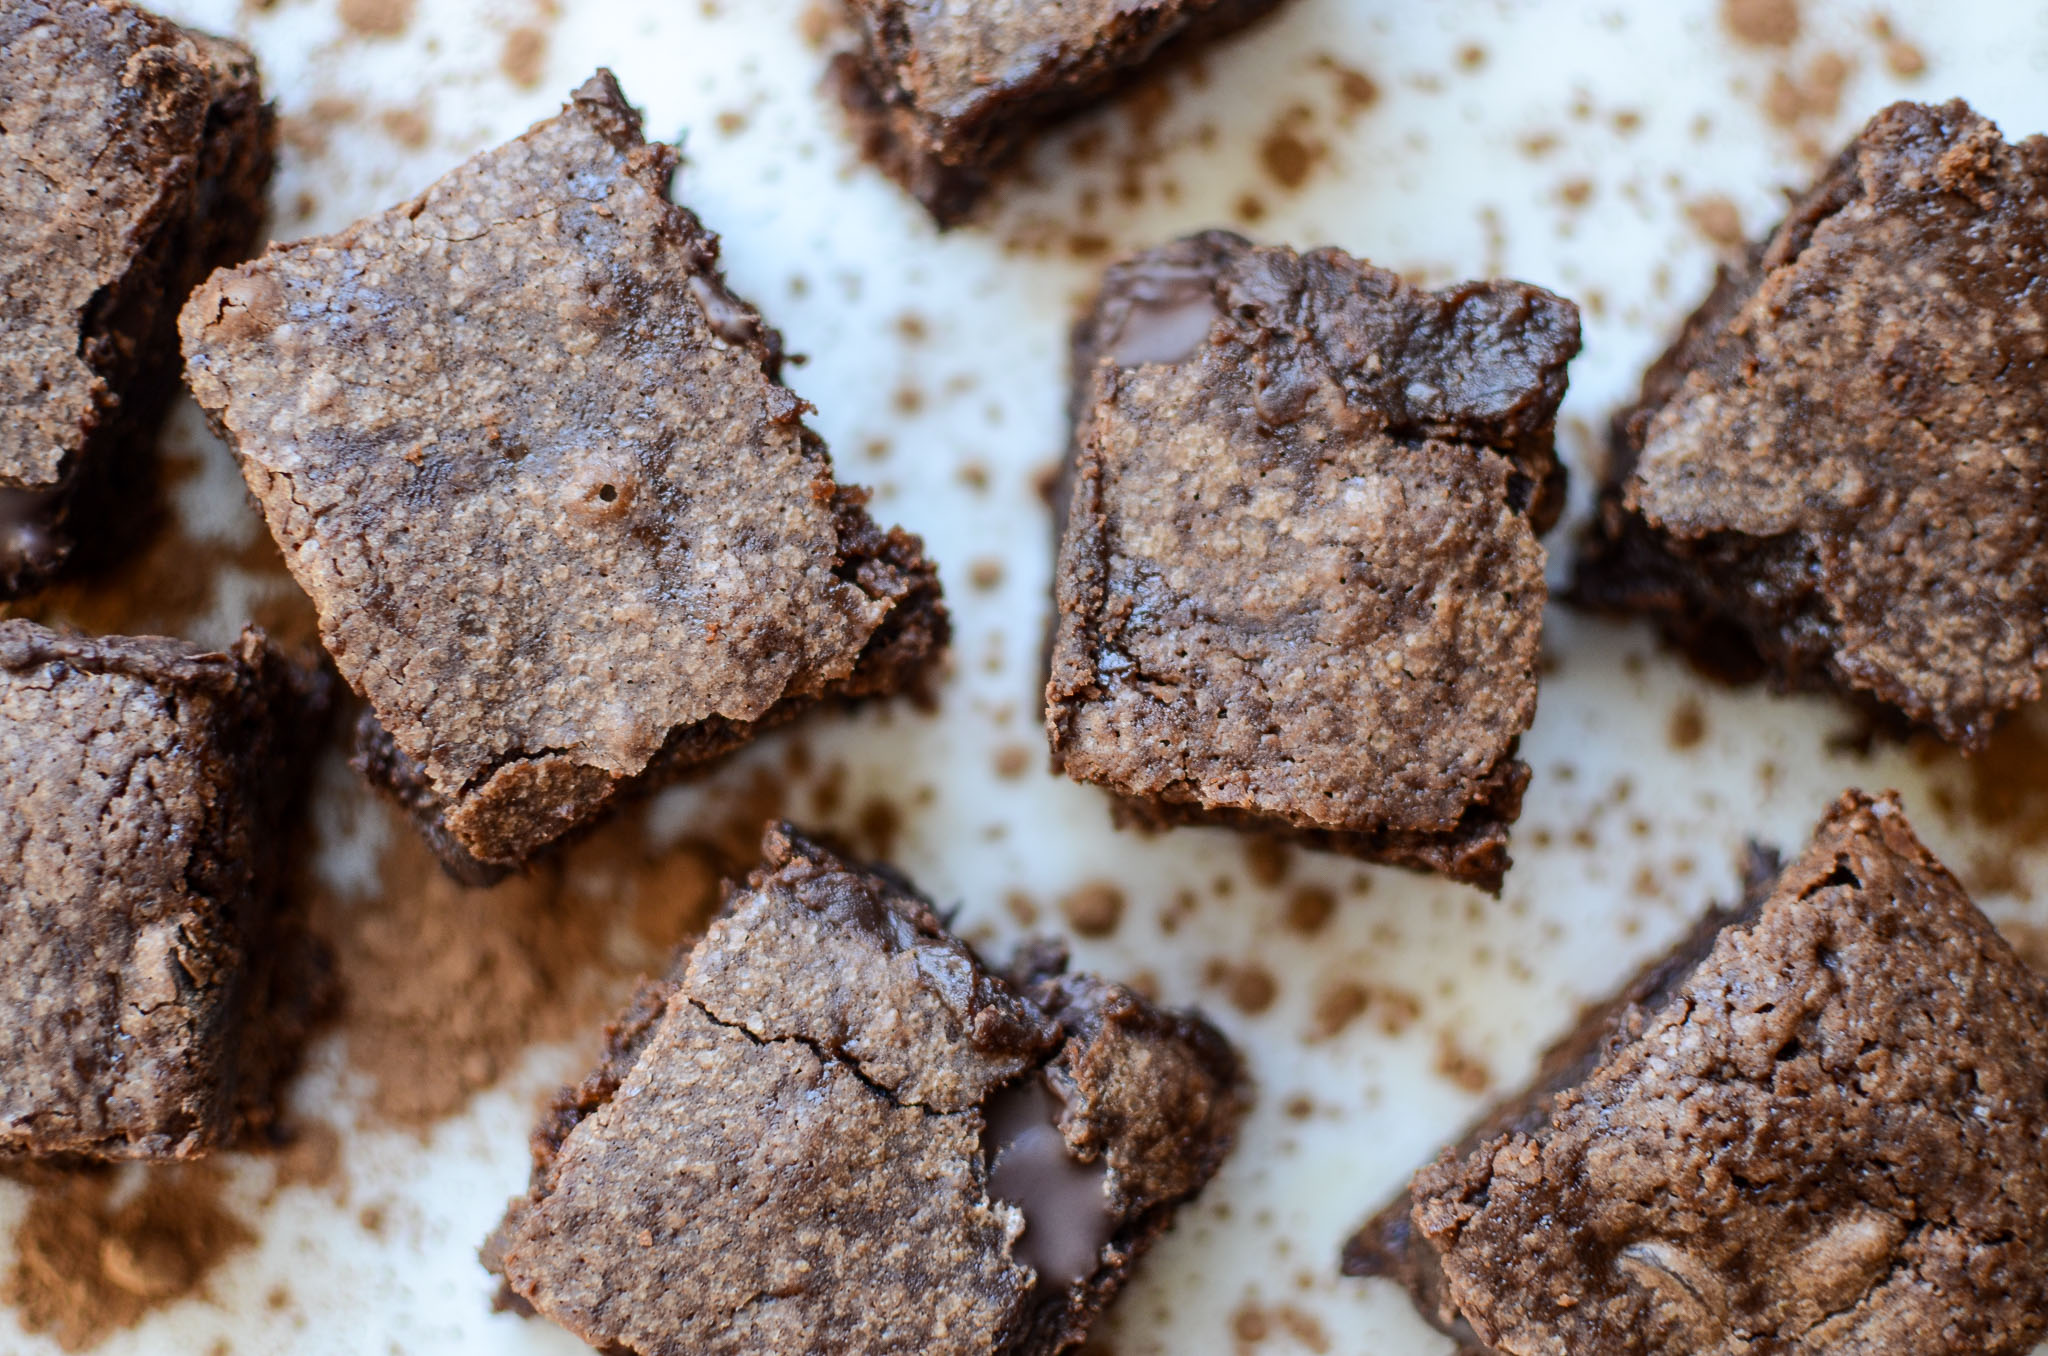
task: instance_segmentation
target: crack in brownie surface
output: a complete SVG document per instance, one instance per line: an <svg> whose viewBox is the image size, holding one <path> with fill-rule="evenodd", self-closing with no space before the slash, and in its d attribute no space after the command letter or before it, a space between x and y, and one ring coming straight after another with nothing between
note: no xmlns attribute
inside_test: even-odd
<svg viewBox="0 0 2048 1356"><path fill-rule="evenodd" d="M2048 138L2011 144L1960 100L1940 107L1899 103L1879 114L1739 272L1727 273L1644 384L1640 405L1617 420L1617 468L1579 571L1578 596L1599 608L1650 613L1703 664L1739 679L1770 674L1781 686L1834 688L1968 746L1981 747L2001 713L2039 697L2048 657L2048 398L2040 383L2048 344Z"/></svg>
<svg viewBox="0 0 2048 1356"><path fill-rule="evenodd" d="M802 701L915 687L945 636L934 577L914 538L875 528L857 490L836 486L823 445L801 422L807 406L779 382L779 339L719 278L715 238L666 198L676 153L648 143L608 72L583 85L563 114L458 169L413 201L337 235L285 246L207 283L182 320L194 391L230 439L290 567L319 609L322 636L345 678L367 698L392 749L371 758L476 863L514 866L598 810L624 782L689 761L664 751L720 751Z"/></svg>
<svg viewBox="0 0 2048 1356"><path fill-rule="evenodd" d="M177 306L210 268L244 255L260 229L274 143L274 121L261 99L253 56L238 44L185 30L135 7L89 0L14 0L0 16L0 314L8 336L0 351L0 599L38 588L79 547L111 556L129 520L146 516L154 420L174 387Z"/></svg>
<svg viewBox="0 0 2048 1356"><path fill-rule="evenodd" d="M1570 1085L1416 1175L1408 1229L1384 1217L1354 1244L1347 1269L1392 1274L1409 1284L1431 1317L1463 1338L1514 1356L1575 1352L1727 1354L1765 1350L1846 1355L1942 1350L2021 1356L2048 1334L2048 992L1914 836L1895 800L1849 794L1829 814L1808 851L1740 916L1698 939L1583 1040L1602 1047Z"/></svg>
<svg viewBox="0 0 2048 1356"><path fill-rule="evenodd" d="M234 654L214 654L170 638L71 638L19 620L0 622L0 954L0 1154L67 1154L120 1158L185 1158L217 1147L270 1116L272 1096L320 995L296 912L279 898L303 754L316 740L325 684L248 633Z"/></svg>
<svg viewBox="0 0 2048 1356"><path fill-rule="evenodd" d="M1477 283L1428 294L1332 249L1303 256L1212 232L1116 266L1076 340L1076 442L1056 584L1059 614L1046 696L1053 756L1069 775L1111 788L1140 822L1229 822L1294 832L1378 860L1432 869L1497 890L1507 864L1506 837L1529 774L1513 753L1536 708L1544 555L1536 534L1553 520L1562 494L1551 434L1579 324L1572 304L1520 283Z"/></svg>
<svg viewBox="0 0 2048 1356"><path fill-rule="evenodd" d="M1076 1347L1146 1247L1221 1164L1241 1108L1236 1058L1205 1023L1156 1010L1125 989L1041 963L1011 983L990 973L903 884L854 867L782 826L766 837L763 864L666 980L649 984L608 1034L605 1061L580 1087L566 1091L536 1132L533 1191L511 1208L484 1255L513 1298L608 1351L694 1354L808 1352L1055 1353Z"/></svg>

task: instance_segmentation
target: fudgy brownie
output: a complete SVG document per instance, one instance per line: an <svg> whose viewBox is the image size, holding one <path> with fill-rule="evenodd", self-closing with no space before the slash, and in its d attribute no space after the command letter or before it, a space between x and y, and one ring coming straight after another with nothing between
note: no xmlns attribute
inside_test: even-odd
<svg viewBox="0 0 2048 1356"><path fill-rule="evenodd" d="M274 120L261 98L254 58L238 44L185 30L140 9L106 0L12 0L0 14L0 317L8 338L0 348L0 600L35 590L74 553L112 555L148 510L154 483L150 439L177 374L176 314L185 296L213 267L245 257L260 229L274 146Z"/></svg>
<svg viewBox="0 0 2048 1356"><path fill-rule="evenodd" d="M0 865L0 1156L70 1154L115 1158L184 1158L220 1146L271 1115L273 1092L321 995L316 961L281 890L307 756L319 735L327 688L319 672L278 653L252 628L228 655L165 638L80 638L13 619L0 622L0 820L8 834Z"/></svg>
<svg viewBox="0 0 2048 1356"><path fill-rule="evenodd" d="M1545 554L1536 537L1556 519L1563 493L1552 431L1580 330L1574 305L1522 283L1481 282L1428 293L1333 249L1301 255L1218 232L1192 237L1114 266L1075 339L1074 458L1066 479L1046 717L1055 763L1072 776L1113 790L1127 821L1242 824L1498 890L1529 769L1514 754L1535 713Z"/></svg>
<svg viewBox="0 0 2048 1356"><path fill-rule="evenodd" d="M2048 138L2005 145L1996 127L1959 101L1938 108L1902 103L1882 111L1738 271L1728 271L1645 380L1640 403L1617 419L1614 472L1577 575L1576 597L1597 609L1649 615L1704 667L1739 681L1768 675L1785 689L1832 689L1965 746L1982 746L2000 713L2039 697L2048 657L2048 390L2041 383L2048 346Z"/></svg>
<svg viewBox="0 0 2048 1356"><path fill-rule="evenodd" d="M915 537L875 526L859 489L836 485L823 443L802 422L808 407L780 382L780 337L723 284L714 236L667 198L676 153L648 142L609 72L599 72L557 117L458 168L415 199L334 236L297 242L209 280L182 316L191 387L236 451L290 569L317 605L322 637L344 677L370 704L360 760L421 819L453 869L473 879L521 862L605 806L622 787L702 762L820 700L919 691L947 636L936 576Z"/></svg>
<svg viewBox="0 0 2048 1356"><path fill-rule="evenodd" d="M1160 1011L1124 987L1064 972L1063 954L1033 956L1010 981L991 973L904 882L880 870L858 869L782 825L766 834L763 863L666 980L648 985L608 1033L604 1062L579 1088L566 1090L534 1134L534 1181L483 1250L516 1306L528 1306L605 1350L651 1356L833 1352L1038 1355L1076 1348L1144 1251L1213 1174L1231 1146L1242 1103L1237 1058L1200 1019Z"/></svg>
<svg viewBox="0 0 2048 1356"><path fill-rule="evenodd" d="M1281 0L1088 0L1033 4L1015 0L846 0L863 38L861 50L836 57L831 78L856 125L866 154L922 202L942 227L956 224L972 212L1000 170L1044 127L1119 90L1163 57L1224 36L1275 9Z"/></svg>
<svg viewBox="0 0 2048 1356"><path fill-rule="evenodd" d="M1346 1251L1347 1272L1391 1275L1409 1285L1426 1315L1476 1348L1521 1356L1558 1353L1957 1352L2020 1356L2048 1332L2048 992L1914 836L1895 799L1848 794L1828 814L1807 853L1732 917L1721 915L1554 1053L1532 1093L1502 1108L1479 1133L1417 1174L1410 1193L1367 1227Z"/></svg>

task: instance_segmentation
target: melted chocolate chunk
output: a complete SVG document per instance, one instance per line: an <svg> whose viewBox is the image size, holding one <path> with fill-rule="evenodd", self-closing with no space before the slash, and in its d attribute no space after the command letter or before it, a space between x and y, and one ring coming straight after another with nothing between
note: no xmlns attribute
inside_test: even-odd
<svg viewBox="0 0 2048 1356"><path fill-rule="evenodd" d="M1111 1241L1117 1222L1108 1196L1108 1166L1081 1162L1069 1149L1057 1122L1066 1108L1041 1078L1031 1076L991 1096L985 1111L990 1197L1020 1207L1026 1225L1017 1254L1037 1274L1039 1286L1068 1286L1084 1281L1097 1270L1103 1248Z"/></svg>

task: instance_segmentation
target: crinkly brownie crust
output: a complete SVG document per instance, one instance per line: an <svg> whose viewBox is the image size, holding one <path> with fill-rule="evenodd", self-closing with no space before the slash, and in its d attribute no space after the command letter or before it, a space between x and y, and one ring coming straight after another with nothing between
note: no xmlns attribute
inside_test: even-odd
<svg viewBox="0 0 2048 1356"><path fill-rule="evenodd" d="M1409 1283L1433 1319L1489 1350L1531 1356L1578 1352L1726 1354L1767 1349L1849 1356L1942 1350L2021 1356L2048 1334L2048 1133L2048 992L1913 835L1895 801L1848 794L1827 817L1807 854L1780 876L1766 898L1674 962L1611 1022L1593 1069L1538 1107L1526 1104L1481 1144L1448 1153L1416 1176L1407 1234L1382 1219L1353 1247L1351 1270L1388 1272Z"/></svg>
<svg viewBox="0 0 2048 1356"><path fill-rule="evenodd" d="M1019 0L846 0L862 36L862 48L836 58L831 78L862 139L864 153L920 200L943 228L968 218L1007 164L1046 126L1118 92L1164 59L1225 36L1274 10L1281 0L1071 0L1056 5Z"/></svg>
<svg viewBox="0 0 2048 1356"><path fill-rule="evenodd" d="M599 73L559 116L456 170L414 200L335 236L295 243L209 281L182 320L193 391L230 440L290 568L319 610L322 637L344 677L367 699L390 753L370 755L469 867L514 867L601 811L621 788L728 746L806 702L916 687L946 636L935 577L915 538L876 528L802 420L807 407L779 381L780 339L722 283L714 236L666 197L676 155L648 142L609 73Z"/></svg>
<svg viewBox="0 0 2048 1356"><path fill-rule="evenodd" d="M1430 294L1332 249L1301 255L1210 232L1116 265L1076 339L1075 451L1065 486L1046 721L1056 764L1118 795L1127 818L1146 823L1224 823L1274 832L1498 890L1508 863L1507 836L1529 774L1514 752L1535 711L1544 557L1537 538L1562 501L1552 430L1580 330L1573 305L1522 283L1472 283Z"/></svg>
<svg viewBox="0 0 2048 1356"><path fill-rule="evenodd" d="M1220 1166L1242 1106L1237 1059L1205 1023L1156 1010L1128 990L1051 966L1009 981L989 972L900 881L850 866L785 827L769 832L763 863L667 979L647 986L610 1030L601 1067L561 1097L534 1134L534 1182L485 1247L485 1262L506 1280L510 1298L605 1349L655 1356L767 1356L828 1351L1044 1355L1077 1348L1140 1254Z"/></svg>
<svg viewBox="0 0 2048 1356"><path fill-rule="evenodd" d="M1617 420L1615 472L1578 571L1577 598L1602 610L1650 615L1704 666L1737 680L1769 675L1781 688L1828 688L1967 747L1981 747L2002 712L2038 699L2048 659L2048 392L2039 379L2048 355L2048 138L2005 144L1995 127L1960 101L1937 107L1898 103L1878 115L1739 272L1727 273L1645 381L1640 403Z"/></svg>
<svg viewBox="0 0 2048 1356"><path fill-rule="evenodd" d="M0 857L0 1143L0 1156L68 1154L118 1158L183 1158L220 1146L271 1115L274 1091L321 996L314 959L281 890L307 753L317 741L325 703L325 680L274 651L252 630L232 654L213 654L168 638L68 637L19 620L0 622L0 812L9 840Z"/></svg>
<svg viewBox="0 0 2048 1356"><path fill-rule="evenodd" d="M177 372L176 314L185 296L212 268L245 256L259 234L275 142L274 118L262 101L253 56L237 44L182 29L141 9L102 0L14 0L0 17L0 255L0 308L8 338L0 350L0 600L33 592L72 556L110 558L149 514L154 488L152 434Z"/></svg>

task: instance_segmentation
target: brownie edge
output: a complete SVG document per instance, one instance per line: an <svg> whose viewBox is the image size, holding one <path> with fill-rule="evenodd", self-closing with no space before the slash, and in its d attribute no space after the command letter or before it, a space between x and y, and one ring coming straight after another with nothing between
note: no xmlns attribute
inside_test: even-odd
<svg viewBox="0 0 2048 1356"><path fill-rule="evenodd" d="M501 1304L549 1318L602 1349L646 1356L772 1356L830 1350L963 1356L1048 1356L1077 1348L1146 1249L1214 1173L1231 1146L1246 1093L1237 1057L1206 1022L1157 1009L1123 986L1064 972L1064 956L1043 948L1013 977L991 972L893 872L853 866L784 825L769 827L760 868L731 892L720 918L606 1030L604 1059L581 1085L564 1091L533 1133L534 1181L481 1250L485 1266L507 1282Z"/></svg>
<svg viewBox="0 0 2048 1356"><path fill-rule="evenodd" d="M2048 991L1914 836L1894 798L1846 794L1823 821L1810 848L1737 916L1717 917L1554 1053L1529 1094L1506 1102L1471 1137L1416 1175L1409 1200L1372 1221L1346 1251L1346 1272L1389 1276L1410 1288L1425 1316L1475 1349L1525 1356L1595 1350L1627 1356L1776 1349L1850 1354L1946 1350L2025 1356L2048 1330L2048 1092L2038 1074L2048 1056Z"/></svg>
<svg viewBox="0 0 2048 1356"><path fill-rule="evenodd" d="M275 117L262 98L254 56L238 43L180 28L136 6L87 0L13 0L0 15L0 108L6 108L6 151L0 154L0 313L6 316L8 342L0 348L0 600L32 593L67 566L86 568L112 562L146 534L159 510L154 436L179 372L176 316L183 299L213 267L244 258L259 236L275 146Z"/></svg>
<svg viewBox="0 0 2048 1356"><path fill-rule="evenodd" d="M2048 361L2048 137L2007 144L1994 125L1959 100L1941 106L1898 103L1880 112L1737 269L1723 271L1714 289L1645 378L1639 402L1615 420L1613 470L1575 571L1574 600L1599 611L1648 617L1705 671L1736 682L1767 678L1780 689L1833 691L1895 726L1923 727L1964 748L1981 749L2002 714L2041 697L2048 643L2048 392L2037 377Z"/></svg>
<svg viewBox="0 0 2048 1356"><path fill-rule="evenodd" d="M1218 824L1278 835L1499 891L1529 771L1516 752L1536 708L1545 555L1538 539L1563 502L1553 429L1580 336L1577 308L1535 286L1477 281L1429 293L1332 248L1304 254L1210 231L1114 264L1074 339L1073 446L1055 512L1061 519L1045 719L1055 768L1111 792L1120 821L1143 825Z"/></svg>
<svg viewBox="0 0 2048 1356"><path fill-rule="evenodd" d="M17 620L0 622L0 808L19 845L0 866L0 1051L10 1075L0 1087L0 1155L77 1155L108 1158L187 1158L237 1141L271 1120L277 1090L328 995L323 959L286 887L309 757L320 741L329 684L321 672L277 651L252 627L226 655L162 637L77 638Z"/></svg>
<svg viewBox="0 0 2048 1356"><path fill-rule="evenodd" d="M725 284L716 237L670 196L677 152L644 139L641 121L607 71L579 86L561 113L452 170L414 199L333 235L271 248L256 262L215 275L184 309L183 326L193 392L230 442L288 567L317 607L323 644L371 711L359 762L419 820L451 869L471 880L522 864L614 807L619 794L693 766L818 703L921 691L947 637L936 574L915 537L872 521L861 488L837 483L826 447L804 421L810 408L781 381L781 338Z"/></svg>
<svg viewBox="0 0 2048 1356"><path fill-rule="evenodd" d="M1278 7L1282 0L1159 0L1139 6L1105 0L1036 5L976 2L938 6L907 0L845 0L862 37L861 48L835 57L829 78L852 122L865 156L919 200L942 229L963 223L1035 136L1060 120L1114 95L1169 59L1244 28Z"/></svg>

